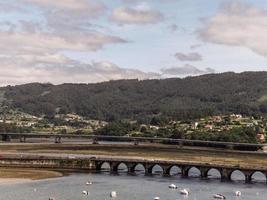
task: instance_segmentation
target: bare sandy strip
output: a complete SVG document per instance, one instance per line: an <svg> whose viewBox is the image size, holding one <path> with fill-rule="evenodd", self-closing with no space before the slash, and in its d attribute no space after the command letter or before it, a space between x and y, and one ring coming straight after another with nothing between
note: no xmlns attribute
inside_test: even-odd
<svg viewBox="0 0 267 200"><path fill-rule="evenodd" d="M0 168L0 185L5 185L16 184L32 182L32 181L37 180L52 178L60 177L64 175L63 174L59 172L53 171L44 170L30 169L10 168Z"/></svg>
<svg viewBox="0 0 267 200"><path fill-rule="evenodd" d="M5 185L18 184L27 183L33 181L30 179L26 179L10 178L0 178L0 185Z"/></svg>

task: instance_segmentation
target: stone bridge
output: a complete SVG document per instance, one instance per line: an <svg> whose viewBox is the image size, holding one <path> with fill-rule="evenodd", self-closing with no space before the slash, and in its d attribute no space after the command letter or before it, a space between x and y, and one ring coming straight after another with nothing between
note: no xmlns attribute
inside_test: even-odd
<svg viewBox="0 0 267 200"><path fill-rule="evenodd" d="M233 166L233 165L216 164L199 162L166 161L162 160L144 159L139 158L137 159L121 157L89 156L91 155L57 155L23 154L2 154L0 157L0 167L29 168L63 169L82 170L89 171L87 172L93 171L97 172L102 170L102 167L107 163L110 167L110 172L115 173L119 172L119 165L124 164L127 168L128 173L134 173L137 169L137 165L142 165L146 174L148 175L153 173L153 168L156 166L160 166L162 169L162 175L166 176L171 175L171 169L174 167L179 167L182 177L188 177L190 169L195 168L200 171L200 177L204 179L209 177L208 176L209 171L213 169L217 170L220 174L222 180L227 181L231 181L231 177L232 173L238 170L243 173L245 178L245 182L248 183L252 182L252 176L257 172L261 172L267 178L267 167L262 166L262 168L248 167L244 167L237 165Z"/></svg>
<svg viewBox="0 0 267 200"><path fill-rule="evenodd" d="M119 171L119 165L124 164L127 168L128 173L135 173L137 165L142 165L145 171L145 174L152 174L154 166L160 166L162 170L162 174L166 176L170 175L171 169L174 167L179 167L182 177L188 177L190 169L195 168L200 171L200 177L204 179L208 178L208 174L210 170L217 170L220 174L221 180L226 181L231 181L231 177L233 172L238 171L242 172L244 175L246 184L252 182L252 176L257 172L261 172L267 180L267 168L254 168L252 167L244 168L237 165L235 166L220 165L205 163L186 162L172 161L152 160L140 159L120 159L100 158L96 158L98 159L93 159L95 163L95 167L97 171L101 171L101 168L107 163L110 167L110 172L115 173Z"/></svg>

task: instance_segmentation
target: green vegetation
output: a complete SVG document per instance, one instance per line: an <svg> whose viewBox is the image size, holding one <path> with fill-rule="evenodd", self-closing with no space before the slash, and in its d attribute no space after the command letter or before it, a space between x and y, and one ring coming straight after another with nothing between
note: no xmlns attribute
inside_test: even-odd
<svg viewBox="0 0 267 200"><path fill-rule="evenodd" d="M108 121L115 121L123 119L130 119L145 122L149 121L155 116L163 116L164 118L176 120L187 119L193 119L213 115L221 114L238 113L250 116L257 116L267 113L267 102L264 97L267 93L267 72L246 72L238 74L234 73L212 74L182 79L177 78L161 80L146 80L142 81L134 80L125 80L105 82L96 84L64 84L60 85L44 84L35 83L11 87L12 86L1 88L5 93L5 97L9 100L11 108L17 108L27 113L37 116L47 115L48 116L53 116L57 113L77 113L78 115L94 119Z"/></svg>
<svg viewBox="0 0 267 200"><path fill-rule="evenodd" d="M117 136L163 137L236 142L265 142L265 136L267 124L267 72L247 72L238 74L234 73L212 74L195 77L190 77L182 79L176 78L161 80L123 80L106 82L95 84L65 84L59 85L32 83L24 85L3 87L0 91L0 99L5 99L0 114L0 131L15 132L47 132L58 133L93 134Z"/></svg>
<svg viewBox="0 0 267 200"><path fill-rule="evenodd" d="M145 137L164 137L176 139L185 139L196 140L215 141L233 142L250 143L257 143L257 134L260 131L253 127L241 127L243 126L233 128L228 130L218 131L209 131L201 129L188 131L189 130L180 130L179 127L173 125L169 126L155 128L154 126L146 126L144 125L138 126L138 124L134 123L131 124L126 122L113 122L108 125L96 131L96 134L102 135L117 136L122 136Z"/></svg>
<svg viewBox="0 0 267 200"><path fill-rule="evenodd" d="M3 131L10 133L28 133L32 131L32 128L30 127L17 126L17 125L12 123L10 124L5 124L4 126L4 123L0 123L0 132L5 132Z"/></svg>
<svg viewBox="0 0 267 200"><path fill-rule="evenodd" d="M187 135L186 136L187 139L196 140L216 141L231 142L251 143L257 143L256 135L257 137L256 131L252 128L233 128L233 129L220 132L210 132L196 131L191 133Z"/></svg>

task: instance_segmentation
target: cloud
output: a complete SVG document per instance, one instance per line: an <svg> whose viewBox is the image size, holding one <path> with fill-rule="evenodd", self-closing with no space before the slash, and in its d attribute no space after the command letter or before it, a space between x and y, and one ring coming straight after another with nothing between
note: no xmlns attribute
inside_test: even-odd
<svg viewBox="0 0 267 200"><path fill-rule="evenodd" d="M119 24L152 24L157 23L163 20L164 17L163 16L159 11L150 10L136 9L123 7L119 7L119 8L114 9L111 17L111 20Z"/></svg>
<svg viewBox="0 0 267 200"><path fill-rule="evenodd" d="M36 19L19 18L14 21L0 20L1 27L0 32L0 76L1 78L0 85L15 84L19 84L31 82L49 82L57 84L66 82L81 83L88 83L105 81L113 79L128 79L137 78L142 79L157 78L160 74L152 73L147 73L139 70L123 68L110 62L85 63L65 57L63 52L88 52L100 50L107 45L112 45L126 43L127 41L117 36L110 35L95 29L97 27L91 24L91 19L98 16L105 8L98 1L88 0L68 0L54 1L48 0L44 1L40 0L11 0L18 2L18 6L23 10L25 6L34 6L35 12L40 12L40 18ZM11 7L15 12L16 8ZM7 2L6 6L9 7Z"/></svg>
<svg viewBox="0 0 267 200"><path fill-rule="evenodd" d="M89 15L94 16L101 13L105 8L105 6L101 3L98 2L94 0L62 0L58 1L52 0L17 0L19 1L31 4L32 5L38 6L42 8L46 7L49 9L58 9L62 10L62 9L66 10L82 12L88 12Z"/></svg>
<svg viewBox="0 0 267 200"><path fill-rule="evenodd" d="M178 52L178 53L175 54L175 57L180 61L200 61L202 60L202 56L198 53L196 52L192 52L187 54Z"/></svg>
<svg viewBox="0 0 267 200"><path fill-rule="evenodd" d="M165 75L185 76L195 75L199 75L211 73L215 73L215 70L210 68L207 68L204 70L199 69L191 65L187 64L182 67L175 67L165 68L161 69L162 74Z"/></svg>
<svg viewBox="0 0 267 200"><path fill-rule="evenodd" d="M162 3L164 1L164 3L169 3L177 1L177 0L146 0L145 3L150 2L157 2ZM144 3L144 0L121 0L121 2L126 3L132 4L135 3Z"/></svg>
<svg viewBox="0 0 267 200"><path fill-rule="evenodd" d="M217 14L206 21L204 26L199 32L200 37L203 41L212 43L245 47L250 49L256 53L263 56L267 57L267 45L265 45L267 38L267 10L247 4L238 3L234 2L236 3L225 4Z"/></svg>
<svg viewBox="0 0 267 200"><path fill-rule="evenodd" d="M92 33L85 35L84 34L76 35L76 37L70 37L66 36L47 33L18 32L11 33L9 32L0 32L0 52L3 54L27 54L31 55L36 54L40 54L55 53L59 51L65 50L80 51L95 51L101 49L104 45L118 43L122 43L127 41L120 38L112 36L105 35L100 33Z"/></svg>
<svg viewBox="0 0 267 200"><path fill-rule="evenodd" d="M75 35L77 33L81 33L92 32L92 25L89 20L91 20L104 15L106 10L106 6L99 1L95 0L62 0L58 1L50 0L16 0L21 4L28 6L33 6L40 10L42 14L46 21L45 24L47 27L47 29L53 32L59 32L66 35L66 33Z"/></svg>
<svg viewBox="0 0 267 200"><path fill-rule="evenodd" d="M108 44L113 44L124 43L127 41L121 38L104 33L96 28L96 26L91 24L90 19L100 15L105 10L105 6L97 0L62 0L58 1L46 0L11 0L5 3L6 7L13 8L15 4L18 7L24 8L33 6L37 8L34 9L35 14L26 18L20 18L21 11L14 8L15 13L18 15L15 21L9 20L4 22L0 20L1 25L0 34L1 47L3 47L2 52L6 49L22 53L22 54L29 53L50 53L58 51L70 50L77 51L96 51ZM32 19L33 15L38 19Z"/></svg>
<svg viewBox="0 0 267 200"><path fill-rule="evenodd" d="M92 83L105 81L117 79L136 79L134 78L142 79L159 78L160 75L155 73L147 73L139 70L122 68L110 62L104 62L82 63L78 61L69 59L69 58L62 56L56 55L50 54L52 55L38 56L27 56L7 57L0 57L0 62L3 67L0 68L1 79L0 85L5 85L9 84L13 85L26 83L33 82L50 82L56 84L67 83Z"/></svg>

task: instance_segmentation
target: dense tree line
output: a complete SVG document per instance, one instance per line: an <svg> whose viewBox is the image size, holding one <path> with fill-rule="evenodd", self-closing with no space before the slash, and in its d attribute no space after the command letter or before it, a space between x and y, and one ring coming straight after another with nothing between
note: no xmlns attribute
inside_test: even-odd
<svg viewBox="0 0 267 200"><path fill-rule="evenodd" d="M134 80L122 80L106 82L94 84L66 84L58 85L34 83L16 86L9 86L0 89L5 90L5 95L10 103L9 107L14 107L31 114L39 116L42 115L52 116L56 113L69 113L74 112L80 115L95 119L110 121L117 121L123 119L130 119L137 120L141 123L150 122L152 118L156 116L161 118L155 118L153 123L157 124L169 120L198 118L204 116L218 114L239 113L247 115L261 115L267 113L267 81L267 72L247 72L238 74L230 73L214 74L184 78L185 79L175 78L160 80L146 80L142 81Z"/></svg>
<svg viewBox="0 0 267 200"><path fill-rule="evenodd" d="M132 123L120 121L116 122L113 122L102 128L93 133L98 135L119 136L123 136L146 137L154 137L163 138L182 139L197 140L212 141L233 142L244 143L258 143L257 138L257 130L253 127L238 127L228 130L218 132L206 131L200 131L196 130L191 132L186 132L182 130L177 129L175 126L171 126L161 127L158 129L149 128L148 126L143 126L136 123Z"/></svg>
<svg viewBox="0 0 267 200"><path fill-rule="evenodd" d="M3 132L10 133L28 133L32 131L32 128L30 127L24 127L18 126L15 124L8 124L0 123L0 132L3 133Z"/></svg>

